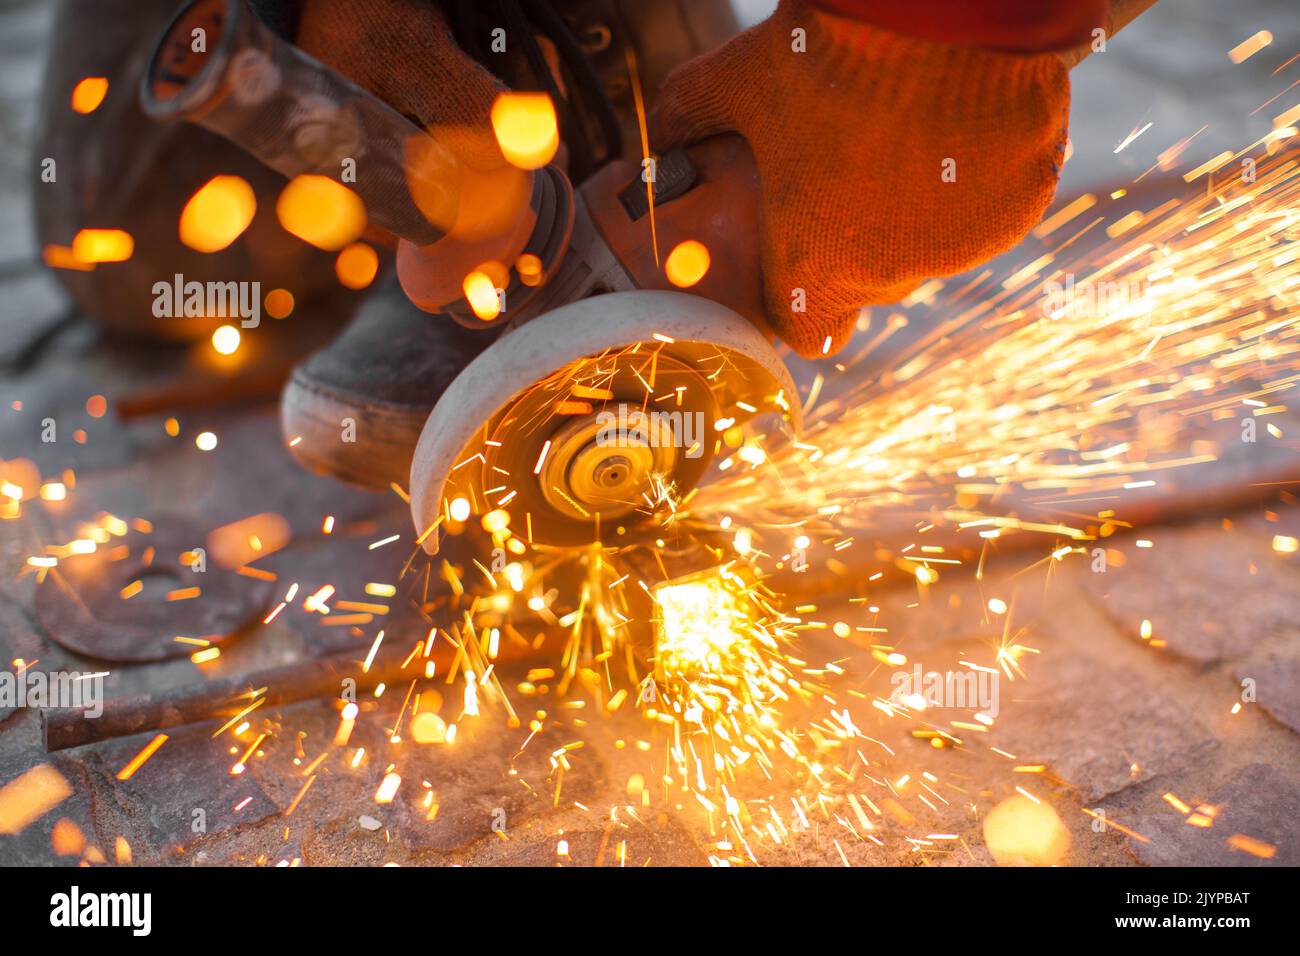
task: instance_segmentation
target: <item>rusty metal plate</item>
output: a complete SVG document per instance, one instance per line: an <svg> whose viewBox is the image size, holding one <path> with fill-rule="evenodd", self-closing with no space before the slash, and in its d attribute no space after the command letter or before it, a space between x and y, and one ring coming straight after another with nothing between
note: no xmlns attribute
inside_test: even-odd
<svg viewBox="0 0 1300 956"><path fill-rule="evenodd" d="M70 651L107 661L120 662L157 661L191 654L203 646L177 637L201 639L217 646L258 617L270 601L272 582L244 576L216 565L205 555L203 571L194 570L197 561L183 562L181 557L204 545L207 532L184 520L175 517L156 520L147 532L132 529L99 545L93 553L64 556L37 588L35 606L37 621L47 637Z"/></svg>

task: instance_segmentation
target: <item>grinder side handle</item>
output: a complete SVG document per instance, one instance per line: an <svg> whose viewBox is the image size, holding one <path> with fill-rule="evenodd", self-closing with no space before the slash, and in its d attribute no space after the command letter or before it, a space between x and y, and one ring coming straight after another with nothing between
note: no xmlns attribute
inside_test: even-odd
<svg viewBox="0 0 1300 956"><path fill-rule="evenodd" d="M709 250L710 266L703 278L685 290L728 306L771 337L763 302L760 236L760 199L758 166L747 143L739 134L727 133L705 139L685 150L685 161L671 153L657 160L653 213L648 212L641 164L623 160L607 164L583 184L581 192L595 227L639 289L679 290L667 277L663 264L675 246L690 239L700 242Z"/></svg>

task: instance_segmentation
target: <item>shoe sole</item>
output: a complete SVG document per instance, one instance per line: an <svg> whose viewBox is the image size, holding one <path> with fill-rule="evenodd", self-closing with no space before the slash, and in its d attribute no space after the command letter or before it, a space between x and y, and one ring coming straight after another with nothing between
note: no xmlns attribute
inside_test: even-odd
<svg viewBox="0 0 1300 956"><path fill-rule="evenodd" d="M290 453L308 470L370 489L383 490L395 484L404 489L409 481L412 454L430 409L371 401L362 406L345 394L311 381L296 372L286 386L281 401L281 425ZM355 441L344 441L347 420L353 421Z"/></svg>

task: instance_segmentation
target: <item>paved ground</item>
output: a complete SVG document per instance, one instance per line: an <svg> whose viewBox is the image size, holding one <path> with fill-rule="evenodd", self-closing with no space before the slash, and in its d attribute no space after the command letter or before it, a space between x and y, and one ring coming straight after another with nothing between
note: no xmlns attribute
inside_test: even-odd
<svg viewBox="0 0 1300 956"><path fill-rule="evenodd" d="M1081 864L1300 864L1300 614L1300 564L1273 547L1274 536L1300 536L1300 511L1283 486L1230 513L1215 505L1213 481L1190 520L1148 527L1108 543L1121 558L1099 575L1083 561L1033 567L1038 555L1008 554L989 563L981 580L954 571L935 585L870 591L891 643L929 671L990 658L1006 618L988 610L990 597L1010 603L1011 636L1038 651L1023 658L1029 679L1004 683L994 730L969 729L960 746L937 747L917 729L866 704L890 688L866 641L840 640L828 628L807 631L801 651L809 662L838 661L846 675L826 678L830 693L855 710L861 760L841 754L830 801L815 806L782 775L741 774L734 786L760 836L724 844L720 820L661 777L670 738L627 709L608 717L522 696L524 721L545 710L539 733L505 728L498 713L463 723L455 747L387 745L382 728L401 702L391 692L363 716L346 748L330 747L339 716L321 701L266 709L238 745L268 734L241 775L231 775L238 743L208 722L177 730L153 759L127 781L115 776L153 736L148 733L48 755L35 712L0 710L0 787L47 763L71 785L68 797L16 835L0 835L0 864L119 859L125 844L140 863L497 863L702 864L710 859L811 864L989 864L984 828L991 810L1022 788L1055 810L1071 836L1063 862ZM310 590L331 581L363 601L359 581L395 581L410 552L367 544L407 530L406 509L396 497L364 494L299 472L281 447L273 403L187 408L179 440L164 433L161 412L123 421L114 411L125 397L173 379L182 355L105 343L72 313L56 284L34 264L21 145L30 140L47 4L0 1L0 460L29 459L46 477L74 468L77 486L66 505L29 503L22 521L0 521L0 657L91 671L98 666L47 640L38 624L35 576L18 576L26 557L100 511L149 518L157 534L189 524L204 531L259 511L284 515L292 543L262 565ZM1283 86L1268 74L1293 53L1300 35L1282 3L1167 2L1075 76L1072 158L1062 192L1126 181L1168 144L1208 123L1204 154L1258 137L1272 112L1241 118ZM374 629L323 628L319 616L292 609L227 644L220 662L197 669L188 659L114 668L107 685L113 694L181 687L320 653L368 646ZM856 589L835 586L807 599L819 621L863 620ZM1263 26L1279 35L1275 47L1239 68L1228 65L1223 51ZM392 760L405 787L392 805L372 800ZM48 416L85 439L40 443L40 421ZM216 452L197 452L191 438L206 429L221 436ZM1118 156L1113 146L1146 121L1154 128ZM109 415L92 418L84 403L94 393L109 397ZM394 611L388 629L416 628L415 614ZM825 719L829 704L813 701L808 726ZM320 534L324 515L335 516L335 535ZM251 602L259 582L239 579ZM1250 479L1223 479L1234 493Z"/></svg>

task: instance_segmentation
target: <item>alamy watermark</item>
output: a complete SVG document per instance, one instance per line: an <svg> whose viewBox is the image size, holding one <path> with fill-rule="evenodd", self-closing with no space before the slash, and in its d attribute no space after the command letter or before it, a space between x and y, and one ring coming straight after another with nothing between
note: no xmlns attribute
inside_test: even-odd
<svg viewBox="0 0 1300 956"><path fill-rule="evenodd" d="M176 273L171 281L158 281L152 287L154 298L152 313L157 318L200 317L239 319L241 328L249 329L259 327L261 315L261 283L257 281L202 282L185 280L182 274Z"/></svg>
<svg viewBox="0 0 1300 956"><path fill-rule="evenodd" d="M25 668L16 672L0 670L0 707L13 708L73 708L83 710L86 718L98 718L103 714L104 681L107 672L89 673L55 671L49 673Z"/></svg>
<svg viewBox="0 0 1300 956"><path fill-rule="evenodd" d="M1062 281L1050 281L1043 284L1042 314L1050 320L1065 317L1104 318L1109 316L1150 314L1156 297L1153 293L1161 286L1148 280L1134 281L1090 281L1076 282L1074 275L1067 273Z"/></svg>
<svg viewBox="0 0 1300 956"><path fill-rule="evenodd" d="M605 410L598 413L597 422L601 429L596 438L599 447L628 447L637 446L682 448L686 458L699 458L703 455L706 424L703 412L663 411L646 411L620 403L616 411Z"/></svg>
<svg viewBox="0 0 1300 956"><path fill-rule="evenodd" d="M958 671L924 671L920 663L915 663L910 670L899 670L891 674L890 682L894 689L889 700L914 709L929 709L951 708L972 710L991 719L996 718L1000 710L999 695L999 672L986 668L971 668Z"/></svg>
<svg viewBox="0 0 1300 956"><path fill-rule="evenodd" d="M152 894L147 892L105 892L81 891L79 886L73 885L67 893L55 893L50 899L51 910L49 920L51 927L62 928L90 927L95 928L114 927L130 929L135 937L149 936L151 932Z"/></svg>

